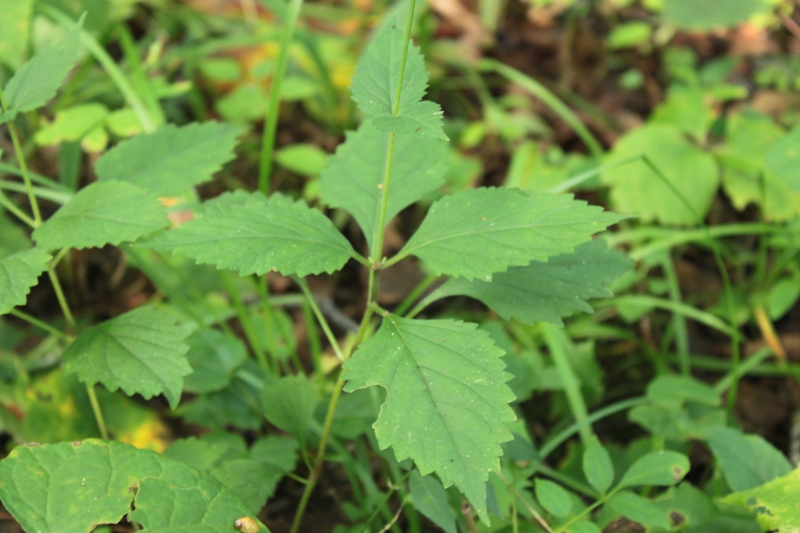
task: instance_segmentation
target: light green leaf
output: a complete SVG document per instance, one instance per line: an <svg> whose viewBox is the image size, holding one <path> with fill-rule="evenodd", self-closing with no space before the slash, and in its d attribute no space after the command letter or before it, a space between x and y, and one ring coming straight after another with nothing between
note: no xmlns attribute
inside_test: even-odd
<svg viewBox="0 0 800 533"><path fill-rule="evenodd" d="M800 163L800 128L796 127L787 134L772 145L765 156L766 164L769 169L795 192L800 192L800 172L798 172L798 166Z"/></svg>
<svg viewBox="0 0 800 533"><path fill-rule="evenodd" d="M779 280L773 284L768 293L766 305L769 316L772 320L777 320L783 317L788 311L792 309L800 296L800 277L792 277Z"/></svg>
<svg viewBox="0 0 800 533"><path fill-rule="evenodd" d="M71 247L76 248L101 247L107 244L116 245L124 241L132 241L169 225L169 220L156 198L139 187L127 183L117 182L94 183L82 189L65 204L49 219L33 232L33 239L41 246L48 249Z"/></svg>
<svg viewBox="0 0 800 533"><path fill-rule="evenodd" d="M328 157L326 153L320 148L313 144L294 144L276 151L275 156L276 162L282 166L292 171L305 176L314 176L323 171L326 166Z"/></svg>
<svg viewBox="0 0 800 533"><path fill-rule="evenodd" d="M231 382L234 372L247 360L247 349L240 339L210 329L203 329L194 333L187 341L190 347L186 357L194 372L184 377L184 390L200 394L222 390Z"/></svg>
<svg viewBox="0 0 800 533"><path fill-rule="evenodd" d="M19 68L3 90L6 107L5 112L0 112L0 124L13 119L17 114L40 107L53 97L71 69L76 59L79 47L79 42L83 18L75 24L59 42L46 48L26 62Z"/></svg>
<svg viewBox="0 0 800 533"><path fill-rule="evenodd" d="M591 485L601 494L605 494L608 489L611 485L614 479L614 468L608 452L599 441L596 436L593 436L584 452L582 465L584 474Z"/></svg>
<svg viewBox="0 0 800 533"><path fill-rule="evenodd" d="M763 0L719 0L699 2L695 0L666 0L664 4L664 19L682 29L701 30L709 30L717 28L725 28L733 26L745 21L754 14L764 10L770 9L770 5Z"/></svg>
<svg viewBox="0 0 800 533"><path fill-rule="evenodd" d="M718 171L713 158L688 141L677 127L666 125L648 125L628 133L616 143L608 160L609 164L644 154L663 175L684 197L694 212L690 211L667 183L643 161L634 161L603 172L601 179L611 187L611 196L614 207L621 212L639 215L646 221L658 221L666 224L693 225L698 224L698 216L705 217L716 194L718 182Z"/></svg>
<svg viewBox="0 0 800 533"><path fill-rule="evenodd" d="M176 325L171 314L150 307L141 307L100 324L84 330L63 355L67 372L77 374L80 380L90 385L99 382L112 391L121 388L127 395L140 394L147 399L163 392L173 410L178 404L183 385L183 377L192 371L185 356L189 346L183 342L189 333L187 329Z"/></svg>
<svg viewBox="0 0 800 533"><path fill-rule="evenodd" d="M0 315L10 312L14 307L25 304L30 288L36 285L39 277L47 268L47 264L51 257L44 249L38 247L21 251L0 259Z"/></svg>
<svg viewBox="0 0 800 533"><path fill-rule="evenodd" d="M384 177L390 135L377 131L366 121L356 132L347 132L345 141L329 159L328 168L323 171L320 186L321 197L325 203L331 206L345 209L353 215L371 247L379 221L379 209L383 193L380 187ZM388 199L386 219L387 223L403 209L440 187L444 182L443 177L448 161L447 145L442 142L405 135L395 137L391 170L390 194Z"/></svg>
<svg viewBox="0 0 800 533"><path fill-rule="evenodd" d="M33 137L38 145L53 145L65 142L75 142L82 139L99 125L102 125L109 112L104 105L96 103L90 103L74 106L57 111L53 122L40 128Z"/></svg>
<svg viewBox="0 0 800 533"><path fill-rule="evenodd" d="M268 421L281 429L294 435L301 443L305 441L305 435L315 410L317 402L315 386L303 375L295 375L282 378L271 384L266 385L262 391L261 398L264 415Z"/></svg>
<svg viewBox="0 0 800 533"><path fill-rule="evenodd" d="M573 200L572 195L557 195L501 188L479 188L444 197L433 204L421 226L400 252L399 256L414 255L420 257L433 272L472 279L478 277L490 282L493 273L506 271L508 267L528 265L532 261L545 261L554 255L573 252L574 247L591 239L591 235L618 221L619 217L612 213L604 213L600 207L588 206L585 202Z"/></svg>
<svg viewBox="0 0 800 533"><path fill-rule="evenodd" d="M410 492L414 506L419 512L443 529L447 533L457 533L456 525L452 510L449 504L446 493L440 481L432 476L422 476L416 469L411 472L409 484Z"/></svg>
<svg viewBox="0 0 800 533"><path fill-rule="evenodd" d="M221 123L194 123L181 127L167 125L150 134L140 135L122 142L102 156L96 163L95 168L99 181L124 181L137 185L160 197L175 196L184 193L193 186L210 180L213 174L234 157L235 140L243 131L242 127Z"/></svg>
<svg viewBox="0 0 800 533"><path fill-rule="evenodd" d="M714 114L711 110L707 89L699 86L688 87L680 85L675 85L669 88L667 98L656 108L648 121L649 124L661 124L674 126L695 139L702 142L708 134L708 130L714 118Z"/></svg>
<svg viewBox="0 0 800 533"><path fill-rule="evenodd" d="M0 464L0 499L25 530L46 533L89 533L97 524L117 524L128 512L131 520L144 526L148 532L155 531L218 533L229 533L237 519L248 515L248 509L210 475L198 472L180 462L151 451L137 449L127 444L90 439L80 442L66 442L53 445L16 447ZM266 527L261 525L262 530L268 533Z"/></svg>
<svg viewBox="0 0 800 533"><path fill-rule="evenodd" d="M796 469L789 474L776 479L766 484L748 491L732 493L723 499L725 503L749 509L754 512L759 523L765 531L778 531L782 533L800 533L800 507L797 503L800 499L800 469Z"/></svg>
<svg viewBox="0 0 800 533"><path fill-rule="evenodd" d="M220 204L203 211L202 216L175 229L164 233L141 246L190 258L201 264L214 264L217 268L235 270L242 276L255 273L261 275L273 269L282 274L304 276L339 270L355 252L347 240L321 212L310 208L301 202L295 203L279 195L273 195L267 204L255 201L242 206Z"/></svg>
<svg viewBox="0 0 800 533"><path fill-rule="evenodd" d="M624 516L632 521L637 522L649 528L660 528L666 530L671 530L671 522L666 512L665 512L648 500L638 495L628 491L621 491L613 496L606 504L617 514Z"/></svg>
<svg viewBox="0 0 800 533"><path fill-rule="evenodd" d="M567 532L570 533L602 533L602 530L595 524L587 520L582 520L570 526Z"/></svg>
<svg viewBox="0 0 800 533"><path fill-rule="evenodd" d="M670 486L678 483L688 471L690 466L688 458L684 455L673 451L662 451L651 453L637 460L625 473L617 488L645 485Z"/></svg>
<svg viewBox="0 0 800 533"><path fill-rule="evenodd" d="M353 79L352 88L353 98L364 113L380 120L376 126L380 131L402 133L415 133L424 137L431 137L447 140L442 130L442 112L437 103L421 101L427 89L428 75L425 69L424 59L415 45L409 42L401 91L398 98L398 88L402 65L402 55L405 44L405 33L392 22L382 29L359 62ZM397 114L393 113L397 106Z"/></svg>
<svg viewBox="0 0 800 533"><path fill-rule="evenodd" d="M771 481L777 477L785 475L791 472L792 468L789 462L783 454L760 436L756 435L746 435L737 429L725 427L714 427L706 430L703 435L706 439L732 491L738 492L752 489Z"/></svg>
<svg viewBox="0 0 800 533"><path fill-rule="evenodd" d="M535 479L535 490L536 496L540 504L552 515L562 518L567 516L572 512L573 502L568 492L559 485L551 481L540 478Z"/></svg>
<svg viewBox="0 0 800 533"><path fill-rule="evenodd" d="M561 317L568 316L577 311L592 313L594 309L585 301L590 298L609 297L613 295L609 288L614 281L630 269L632 262L621 253L608 249L604 241L597 239L576 247L573 253L554 256L545 262L534 261L527 266L511 268L506 272L494 274L491 282L476 279L469 281L459 278L451 279L425 299L426 304L448 296L465 295L478 299L507 320L512 318L527 324L543 321L562 326Z"/></svg>
<svg viewBox="0 0 800 533"><path fill-rule="evenodd" d="M398 461L411 457L423 475L435 471L446 487L454 484L464 493L483 520L488 523L486 504L486 483L488 471L499 469L500 443L513 439L506 425L516 417L508 405L514 398L506 383L512 377L503 370L502 351L496 347L487 334L472 324L449 320L412 320L388 314L377 333L360 347L344 366L347 392L379 384L388 390L387 397L374 428L381 449L392 446Z"/></svg>
<svg viewBox="0 0 800 533"><path fill-rule="evenodd" d="M647 397L657 403L667 406L677 408L686 402L694 402L710 406L720 405L721 401L719 396L713 388L702 382L687 376L669 374L658 377L647 386Z"/></svg>
<svg viewBox="0 0 800 533"><path fill-rule="evenodd" d="M5 64L13 70L19 69L22 63L28 46L34 0L0 0L0 11L4 14L0 19L0 33L3 37L0 41L0 64Z"/></svg>

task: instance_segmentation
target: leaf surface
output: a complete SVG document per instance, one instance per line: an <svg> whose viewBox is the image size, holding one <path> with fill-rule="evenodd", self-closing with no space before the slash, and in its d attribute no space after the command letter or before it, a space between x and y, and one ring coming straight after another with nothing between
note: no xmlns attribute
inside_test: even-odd
<svg viewBox="0 0 800 533"><path fill-rule="evenodd" d="M417 510L440 527L447 533L457 533L456 525L452 510L448 502L447 495L440 481L432 476L423 476L416 470L412 470L409 480L409 487L414 506Z"/></svg>
<svg viewBox="0 0 800 533"><path fill-rule="evenodd" d="M373 427L381 449L392 446L398 460L412 458L423 475L435 471L446 487L454 484L465 494L484 521L488 521L486 503L486 481L490 470L499 469L500 443L513 439L506 425L516 417L508 405L515 397L506 384L510 378L501 359L503 351L496 347L486 332L478 330L476 325L450 320L411 320L388 314L377 333L360 347L344 366L347 392L379 384L388 390L387 398Z"/></svg>
<svg viewBox="0 0 800 533"><path fill-rule="evenodd" d="M8 313L15 307L25 303L31 287L35 286L39 277L47 268L47 263L52 257L43 249L37 247L17 252L0 259L0 315Z"/></svg>
<svg viewBox="0 0 800 533"><path fill-rule="evenodd" d="M268 421L279 428L292 434L301 443L305 441L305 434L312 419L317 403L315 386L303 374L283 377L272 384L266 385L262 391L261 398L264 415Z"/></svg>
<svg viewBox="0 0 800 533"><path fill-rule="evenodd" d="M0 19L0 35L4 36L0 43L0 63L4 64L16 71L21 65L28 47L33 7L33 0L4 0L3 5L3 15Z"/></svg>
<svg viewBox="0 0 800 533"><path fill-rule="evenodd" d="M633 463L623 476L617 488L645 485L670 486L678 483L689 470L690 465L688 459L685 455L671 451L661 451L647 454Z"/></svg>
<svg viewBox="0 0 800 533"><path fill-rule="evenodd" d="M219 204L202 212L202 216L173 230L165 232L142 246L193 259L198 263L214 265L218 268L235 270L242 276L255 273L261 275L273 269L284 275L304 276L339 270L355 252L350 244L326 216L300 202L295 203L279 195L273 195L267 203L255 201L240 205Z"/></svg>
<svg viewBox="0 0 800 533"><path fill-rule="evenodd" d="M535 490L536 496L540 504L551 514L557 517L566 517L571 513L573 506L572 500L568 492L556 483L542 478L537 478L535 482Z"/></svg>
<svg viewBox="0 0 800 533"><path fill-rule="evenodd" d="M243 131L242 127L221 123L194 123L181 127L166 125L152 133L138 136L120 143L100 158L95 166L99 181L122 181L135 184L160 197L174 196L184 193L193 186L210 180L213 173L221 169L223 164L233 159L236 139Z"/></svg>
<svg viewBox="0 0 800 533"><path fill-rule="evenodd" d="M235 370L242 366L247 358L247 350L242 341L236 338L211 329L203 329L194 333L187 341L190 347L186 358L194 371L184 378L184 390L200 394L222 390L232 381Z"/></svg>
<svg viewBox="0 0 800 533"><path fill-rule="evenodd" d="M353 214L371 247L379 220L379 211L383 192L380 187L384 177L389 140L389 134L377 131L368 120L356 132L347 132L345 142L338 147L334 155L329 158L328 167L322 174L320 189L322 200L330 206L344 209ZM387 223L403 209L440 187L444 182L443 176L448 162L447 145L442 142L405 135L395 137L391 169L390 193L388 199L386 219Z"/></svg>
<svg viewBox="0 0 800 533"><path fill-rule="evenodd" d="M154 308L144 306L84 330L63 355L66 365L66 371L77 374L80 380L90 385L99 382L112 391L121 388L127 395L140 394L147 399L154 395L163 393L173 409L177 406L183 386L183 376L193 372L185 357L189 347L184 341L189 333L187 329L176 325L172 315Z"/></svg>
<svg viewBox="0 0 800 533"><path fill-rule="evenodd" d="M603 212L602 208L573 200L571 195L557 195L500 188L481 188L466 191L442 198L432 205L424 221L399 254L403 256L411 254L421 258L433 272L472 279L479 278L491 282L493 273L502 272L513 266L526 266L532 261L545 261L554 255L573 252L574 247L591 239L591 235L618 221L619 217L612 213Z"/></svg>
<svg viewBox="0 0 800 533"><path fill-rule="evenodd" d="M746 435L737 429L726 427L712 427L703 432L703 436L706 438L719 467L732 490L736 492L749 490L771 481L776 478L790 473L792 468L786 456L759 435Z"/></svg>
<svg viewBox="0 0 800 533"><path fill-rule="evenodd" d="M669 530L671 523L666 513L653 503L639 495L628 491L622 491L611 497L607 504L616 514L624 516L649 528L658 528L664 530Z"/></svg>
<svg viewBox="0 0 800 533"><path fill-rule="evenodd" d="M595 435L589 442L584 452L582 464L584 474L589 482L599 493L604 494L611 485L614 479L614 468L609 453L601 444Z"/></svg>
<svg viewBox="0 0 800 533"><path fill-rule="evenodd" d="M33 232L33 239L41 246L48 249L71 247L79 249L91 247L101 247L107 244L116 245L124 241L133 241L143 236L164 228L169 225L169 220L156 198L139 187L127 183L117 182L94 183L84 188L74 196L43 224Z"/></svg>
<svg viewBox="0 0 800 533"><path fill-rule="evenodd" d="M757 514L757 519L764 531L778 531L782 533L800 533L800 507L796 504L800 499L800 469L796 469L787 475L778 478L768 483L748 491L734 493L725 497L723 502L749 509Z"/></svg>

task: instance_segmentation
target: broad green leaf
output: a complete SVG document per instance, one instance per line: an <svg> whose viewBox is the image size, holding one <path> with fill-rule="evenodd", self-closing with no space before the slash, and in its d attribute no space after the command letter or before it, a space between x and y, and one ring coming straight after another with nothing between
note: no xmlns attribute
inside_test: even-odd
<svg viewBox="0 0 800 533"><path fill-rule="evenodd" d="M71 69L76 59L79 47L79 42L83 18L75 24L59 42L51 45L34 56L19 68L3 90L6 109L0 113L0 124L13 119L17 114L40 107L53 97Z"/></svg>
<svg viewBox="0 0 800 533"><path fill-rule="evenodd" d="M718 406L721 402L720 397L712 387L691 377L676 375L663 375L650 382L647 388L647 397L662 405L677 407L687 402L694 402L710 406Z"/></svg>
<svg viewBox="0 0 800 533"><path fill-rule="evenodd" d="M434 273L491 281L493 273L506 271L510 266L526 266L532 261L545 261L557 254L573 252L575 246L591 240L591 235L618 221L618 216L581 201L574 201L571 195L557 195L500 188L481 188L458 193L441 199L433 204L420 227L398 255L415 255L423 260Z"/></svg>
<svg viewBox="0 0 800 533"><path fill-rule="evenodd" d="M295 375L281 378L275 382L264 387L261 394L261 401L265 418L277 427L294 435L301 443L305 441L305 434L312 419L317 402L315 386L303 375Z"/></svg>
<svg viewBox="0 0 800 533"><path fill-rule="evenodd" d="M624 516L632 521L637 522L649 528L660 528L664 530L671 530L671 522L667 513L648 500L630 491L622 491L613 495L606 505L610 507L615 514Z"/></svg>
<svg viewBox="0 0 800 533"><path fill-rule="evenodd" d="M649 124L657 124L672 125L701 142L705 140L710 126L714 118L714 114L711 110L707 89L699 86L688 87L680 85L676 85L669 88L667 98L654 111L648 121Z"/></svg>
<svg viewBox="0 0 800 533"><path fill-rule="evenodd" d="M745 21L750 17L760 11L770 9L770 4L762 0L705 0L701 2L694 0L666 0L664 4L664 19L682 29L701 30L707 30L730 27Z"/></svg>
<svg viewBox="0 0 800 533"><path fill-rule="evenodd" d="M382 29L359 62L352 83L352 96L362 111L376 120L375 127L384 132L415 133L424 137L431 137L447 140L442 130L442 112L437 103L421 101L427 89L428 75L425 69L424 60L418 49L413 43L409 43L405 68L402 74L402 89L398 96L398 86L401 74L403 49L406 44L404 32L392 22Z"/></svg>
<svg viewBox="0 0 800 533"><path fill-rule="evenodd" d="M476 325L450 320L411 320L388 314L377 333L360 347L344 366L347 392L379 384L389 392L378 419L373 426L381 449L392 446L398 461L411 457L423 475L435 471L446 487L454 484L465 494L484 521L488 522L486 506L486 483L488 471L499 469L500 443L513 439L506 425L516 417L508 405L515 398L505 383L512 377L503 370L502 351L495 346L486 332L478 330Z"/></svg>
<svg viewBox="0 0 800 533"><path fill-rule="evenodd" d="M756 435L746 435L737 429L725 427L714 427L705 431L704 435L730 488L736 492L746 491L769 482L778 477L790 473L792 469L791 465L783 454L760 436Z"/></svg>
<svg viewBox="0 0 800 533"><path fill-rule="evenodd" d="M767 167L795 192L800 192L800 173L798 173L798 164L800 164L800 128L796 127L783 137L771 146L765 157Z"/></svg>
<svg viewBox="0 0 800 533"><path fill-rule="evenodd" d="M666 125L648 125L628 133L615 144L607 163L613 163L638 156L645 155L662 174L667 183L643 161L633 161L603 172L602 181L611 186L611 196L614 208L622 212L640 215L644 221L658 221L666 224L695 225L699 222L698 217L705 217L716 194L718 182L718 171L713 158L688 141L677 127ZM677 189L692 208L690 211L669 185Z"/></svg>
<svg viewBox="0 0 800 533"><path fill-rule="evenodd" d="M276 466L285 473L293 472L295 468L298 456L298 442L293 438L274 435L268 435L257 440L253 445L250 451L250 457L255 460Z"/></svg>
<svg viewBox="0 0 800 533"><path fill-rule="evenodd" d="M535 479L535 491L537 499L542 506L552 515L562 518L567 516L572 512L573 502L568 492L559 485L551 481L540 478Z"/></svg>
<svg viewBox="0 0 800 533"><path fill-rule="evenodd" d="M0 33L3 37L0 41L0 64L5 64L13 70L19 69L22 63L28 46L34 0L0 0L0 11L3 15L0 19Z"/></svg>
<svg viewBox="0 0 800 533"><path fill-rule="evenodd" d="M133 241L169 225L169 220L156 198L135 185L119 182L94 183L82 189L65 204L50 218L33 232L33 238L42 248L53 249L71 247L76 248L101 247L107 244L116 245L124 241Z"/></svg>
<svg viewBox="0 0 800 533"><path fill-rule="evenodd" d="M180 462L151 451L137 449L127 444L90 439L80 442L67 442L51 445L17 447L0 464L0 499L25 530L46 533L90 532L97 524L117 524L127 513L132 520L144 526L146 531L190 531L208 533L229 533L237 519L248 515L249 510L215 479L210 475L198 472Z"/></svg>
<svg viewBox="0 0 800 533"><path fill-rule="evenodd" d="M234 371L243 365L247 357L247 349L240 339L210 329L203 329L196 332L187 339L189 350L186 357L194 372L184 377L184 390L199 394L222 390L232 381Z"/></svg>
<svg viewBox="0 0 800 533"><path fill-rule="evenodd" d="M6 216L4 211L0 207L0 259L8 256L14 253L29 249L31 246L31 241L26 231L19 225ZM2 151L0 151L0 158L2 155Z"/></svg>
<svg viewBox="0 0 800 533"><path fill-rule="evenodd" d="M589 483L601 494L605 494L608 489L611 485L614 479L614 468L608 452L599 441L596 436L593 436L584 452L582 465L584 474Z"/></svg>
<svg viewBox="0 0 800 533"><path fill-rule="evenodd" d="M670 486L678 483L688 471L690 466L688 458L684 455L673 451L662 451L648 454L636 461L625 473L617 488L645 485Z"/></svg>
<svg viewBox="0 0 800 533"><path fill-rule="evenodd" d="M121 388L127 395L140 394L147 399L154 395L163 393L173 409L178 405L183 385L183 377L192 371L185 356L189 347L184 341L189 333L188 329L176 325L172 315L151 307L141 307L95 326L85 329L63 355L66 365L66 371L77 374L80 380L90 385L99 382L112 391Z"/></svg>
<svg viewBox="0 0 800 533"><path fill-rule="evenodd" d="M353 215L371 247L379 221L379 210L383 193L381 186L384 178L389 140L389 134L376 131L368 120L356 131L346 133L346 139L329 159L328 168L323 171L320 183L320 190L323 201L330 206L345 209ZM386 218L387 223L403 209L444 184L443 176L448 160L447 145L442 142L411 136L397 136L394 143Z"/></svg>
<svg viewBox="0 0 800 533"><path fill-rule="evenodd" d="M675 522L684 526L699 526L710 522L719 512L712 499L702 491L689 483L683 483L671 488L661 497L652 503L669 515L675 518Z"/></svg>
<svg viewBox="0 0 800 533"><path fill-rule="evenodd" d="M422 476L417 470L413 470L410 475L409 488L414 507L422 514L440 527L447 533L457 533L456 525L452 510L449 504L446 493L440 481L432 476Z"/></svg>
<svg viewBox="0 0 800 533"><path fill-rule="evenodd" d="M222 454L226 449L226 445L199 440L195 437L188 437L190 438L175 440L169 447L164 450L163 454L167 457L181 461L193 468L200 471L206 471L211 469L220 459Z"/></svg>
<svg viewBox="0 0 800 533"><path fill-rule="evenodd" d="M160 197L176 196L185 192L196 185L210 180L213 174L234 157L235 140L243 131L242 127L221 123L194 123L181 127L166 125L152 133L137 136L122 142L102 156L96 163L95 168L99 181L121 181L135 184Z"/></svg>
<svg viewBox="0 0 800 533"><path fill-rule="evenodd" d="M800 507L797 503L800 499L800 469L795 469L790 473L761 486L745 492L736 492L725 497L723 501L728 504L735 505L749 509L754 512L759 523L765 531L778 531L782 533L800 533Z"/></svg>
<svg viewBox="0 0 800 533"><path fill-rule="evenodd" d="M273 495L278 483L284 476L284 472L277 466L251 459L232 459L222 463L211 470L211 474L233 493L242 503L246 505L254 516L262 509L269 497Z"/></svg>
<svg viewBox="0 0 800 533"><path fill-rule="evenodd" d="M0 259L0 315L7 313L17 306L25 304L30 288L36 285L39 277L47 268L47 264L51 257L44 249L38 247L21 251Z"/></svg>
<svg viewBox="0 0 800 533"><path fill-rule="evenodd" d="M326 216L300 202L294 203L279 195L273 195L267 204L255 202L242 206L221 205L203 212L203 216L164 233L142 246L190 258L201 264L214 264L217 268L235 270L242 276L255 273L261 275L273 269L284 275L304 276L339 270L355 252L350 244Z"/></svg>
<svg viewBox="0 0 800 533"><path fill-rule="evenodd" d="M511 268L506 272L495 273L490 283L477 278L470 281L460 278L451 279L426 298L425 303L449 296L466 295L480 300L505 319L515 319L526 324L543 321L562 326L561 317L568 316L576 311L593 312L586 299L613 296L609 286L631 268L631 261L622 254L608 249L604 241L597 239L576 247L573 253L554 256L546 262L533 261L527 266Z"/></svg>

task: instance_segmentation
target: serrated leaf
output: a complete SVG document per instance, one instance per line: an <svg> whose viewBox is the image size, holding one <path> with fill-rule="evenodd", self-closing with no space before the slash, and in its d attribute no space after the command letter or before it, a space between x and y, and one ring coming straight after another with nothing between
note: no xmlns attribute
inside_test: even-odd
<svg viewBox="0 0 800 533"><path fill-rule="evenodd" d="M632 261L619 252L608 249L604 241L598 239L577 246L572 254L562 254L552 257L546 262L534 261L527 266L511 268L506 272L493 274L491 283L478 279L469 281L459 278L449 280L425 299L427 303L449 296L464 295L480 300L505 319L515 319L526 324L543 321L562 326L561 317L568 316L577 311L592 313L594 309L585 301L590 298L609 297L613 295L609 288L614 281L630 269Z"/></svg>
<svg viewBox="0 0 800 533"><path fill-rule="evenodd" d="M94 166L100 182L121 181L135 184L160 197L169 197L184 193L192 187L211 179L212 175L235 156L236 139L243 131L242 127L221 123L194 123L181 127L166 125L152 133L138 136L120 143L101 157Z"/></svg>
<svg viewBox="0 0 800 533"><path fill-rule="evenodd" d="M232 459L224 462L211 470L211 474L221 482L255 515L262 509L269 497L273 495L278 483L284 476L284 472L276 466L252 459Z"/></svg>
<svg viewBox="0 0 800 533"><path fill-rule="evenodd" d="M34 56L20 67L5 87L3 92L7 108L0 115L0 124L13 119L17 114L40 107L53 97L71 69L76 59L78 51L83 18L80 19L66 34L59 42L51 45Z"/></svg>
<svg viewBox="0 0 800 533"><path fill-rule="evenodd" d="M66 442L53 445L16 447L0 464L0 499L25 530L46 533L88 533L98 524L116 524L126 513L134 521L146 527L145 531L188 531L208 533L229 533L237 519L248 515L248 509L219 482L210 475L198 472L180 462L151 451L138 449L128 444L90 439L82 442Z"/></svg>
<svg viewBox="0 0 800 533"><path fill-rule="evenodd" d="M685 455L671 451L652 452L637 460L627 471L618 485L616 489L634 486L646 485L669 486L677 484L689 470L689 460Z"/></svg>
<svg viewBox="0 0 800 533"><path fill-rule="evenodd" d="M724 497L723 502L749 509L756 514L756 518L764 531L778 531L782 533L800 533L800 509L797 504L800 499L800 469L795 469L789 474L776 479L766 484L745 492L737 492Z"/></svg>
<svg viewBox="0 0 800 533"><path fill-rule="evenodd" d="M423 476L416 470L412 470L409 480L409 488L414 507L422 514L440 527L447 533L457 533L456 525L452 510L448 502L447 495L440 481L432 476Z"/></svg>
<svg viewBox="0 0 800 533"><path fill-rule="evenodd" d="M584 474L589 483L601 494L605 494L608 489L611 485L614 479L614 467L608 452L599 441L595 435L589 442L584 452L582 465Z"/></svg>
<svg viewBox="0 0 800 533"><path fill-rule="evenodd" d="M486 503L486 481L490 470L499 469L500 443L513 439L506 424L516 418L508 405L514 398L506 383L512 377L503 370L502 351L496 347L486 332L477 329L477 325L450 320L412 320L388 314L377 333L360 347L344 366L347 392L379 384L389 392L374 427L381 450L392 446L398 461L411 457L423 475L434 471L446 487L454 484L465 494L484 521L488 522Z"/></svg>
<svg viewBox="0 0 800 533"><path fill-rule="evenodd" d="M556 483L542 478L535 479L535 490L536 496L540 504L551 514L557 517L566 517L572 512L573 503L569 493Z"/></svg>
<svg viewBox="0 0 800 533"><path fill-rule="evenodd" d="M322 200L330 206L344 209L353 214L371 247L379 221L379 209L383 192L380 187L384 177L390 135L374 130L369 121L362 124L358 131L346 133L346 139L329 159L328 166L321 174L320 189ZM386 219L387 223L403 209L440 187L444 182L443 177L448 160L447 147L445 143L420 138L416 136L397 136L394 144L391 171L390 193L388 198Z"/></svg>
<svg viewBox="0 0 800 533"><path fill-rule="evenodd" d="M165 213L155 197L137 186L121 182L109 182L107 183L94 183L82 189L65 204L50 218L33 232L33 238L42 248L53 249L71 247L76 248L101 247L107 244L116 245L124 241L133 241L143 236L164 228L170 224Z"/></svg>
<svg viewBox="0 0 800 533"><path fill-rule="evenodd" d="M193 259L198 263L214 265L218 268L235 270L242 276L255 273L261 275L273 269L282 274L304 276L339 270L355 252L350 244L326 216L300 202L294 203L279 195L273 195L266 204L255 202L242 206L219 205L204 212L203 216L165 233L141 246Z"/></svg>
<svg viewBox="0 0 800 533"><path fill-rule="evenodd" d="M303 375L285 376L271 384L265 386L261 394L261 401L265 418L279 428L292 434L302 443L305 439L305 434L312 419L317 402L315 386Z"/></svg>
<svg viewBox="0 0 800 533"><path fill-rule="evenodd" d="M63 355L66 365L66 371L77 374L80 380L90 385L99 382L112 391L121 388L127 395L140 394L147 399L162 392L173 409L177 406L183 386L183 377L192 371L185 357L189 347L184 341L189 333L187 329L176 325L173 317L169 313L145 306L136 309L83 331Z"/></svg>
<svg viewBox="0 0 800 533"><path fill-rule="evenodd" d="M247 358L247 349L240 339L210 329L202 329L193 334L187 341L190 347L186 357L194 372L184 377L184 387L186 391L200 394L222 390L231 382L234 371L242 365Z"/></svg>
<svg viewBox="0 0 800 533"><path fill-rule="evenodd" d="M718 465L731 489L736 492L749 490L771 481L777 477L787 475L792 471L792 467L787 458L782 453L761 437L757 435L746 435L737 429L725 427L712 427L702 433L713 453Z"/></svg>
<svg viewBox="0 0 800 533"><path fill-rule="evenodd" d="M47 264L51 257L44 249L38 247L20 251L0 259L0 315L7 313L17 306L24 304L31 287L35 286L39 277L47 268Z"/></svg>
<svg viewBox="0 0 800 533"><path fill-rule="evenodd" d="M381 131L401 133L416 133L421 136L448 140L442 130L442 115L441 108L433 102L420 102L427 90L428 74L425 69L424 60L418 49L413 43L409 43L401 91L398 98L398 85L400 81L403 51L405 46L405 34L393 22L382 29L358 63L352 85L352 96L361 110L379 121L376 127ZM397 106L397 114L393 113Z"/></svg>
<svg viewBox="0 0 800 533"><path fill-rule="evenodd" d="M501 188L480 188L462 192L440 199L432 205L424 221L399 254L419 256L434 273L491 281L493 273L506 271L509 267L527 265L532 261L546 261L553 255L573 252L574 247L591 239L591 235L618 221L619 217L612 213L603 212L602 208L574 200L571 195L557 195Z"/></svg>
<svg viewBox="0 0 800 533"><path fill-rule="evenodd" d="M613 496L606 504L618 514L626 517L633 521L644 525L650 528L660 528L664 530L669 530L671 525L670 519L668 518L667 513L663 511L650 501L638 495L628 491L621 491Z"/></svg>

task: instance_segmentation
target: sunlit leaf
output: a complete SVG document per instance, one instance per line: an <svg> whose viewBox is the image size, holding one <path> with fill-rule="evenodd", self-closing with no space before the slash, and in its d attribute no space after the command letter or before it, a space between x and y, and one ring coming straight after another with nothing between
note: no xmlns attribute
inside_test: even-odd
<svg viewBox="0 0 800 533"><path fill-rule="evenodd" d="M745 492L736 492L725 497L723 501L726 503L746 508L754 512L759 523L765 531L776 531L790 533L797 533L800 529L800 508L797 504L800 499L800 469L796 469L787 475L778 478L768 483Z"/></svg>

